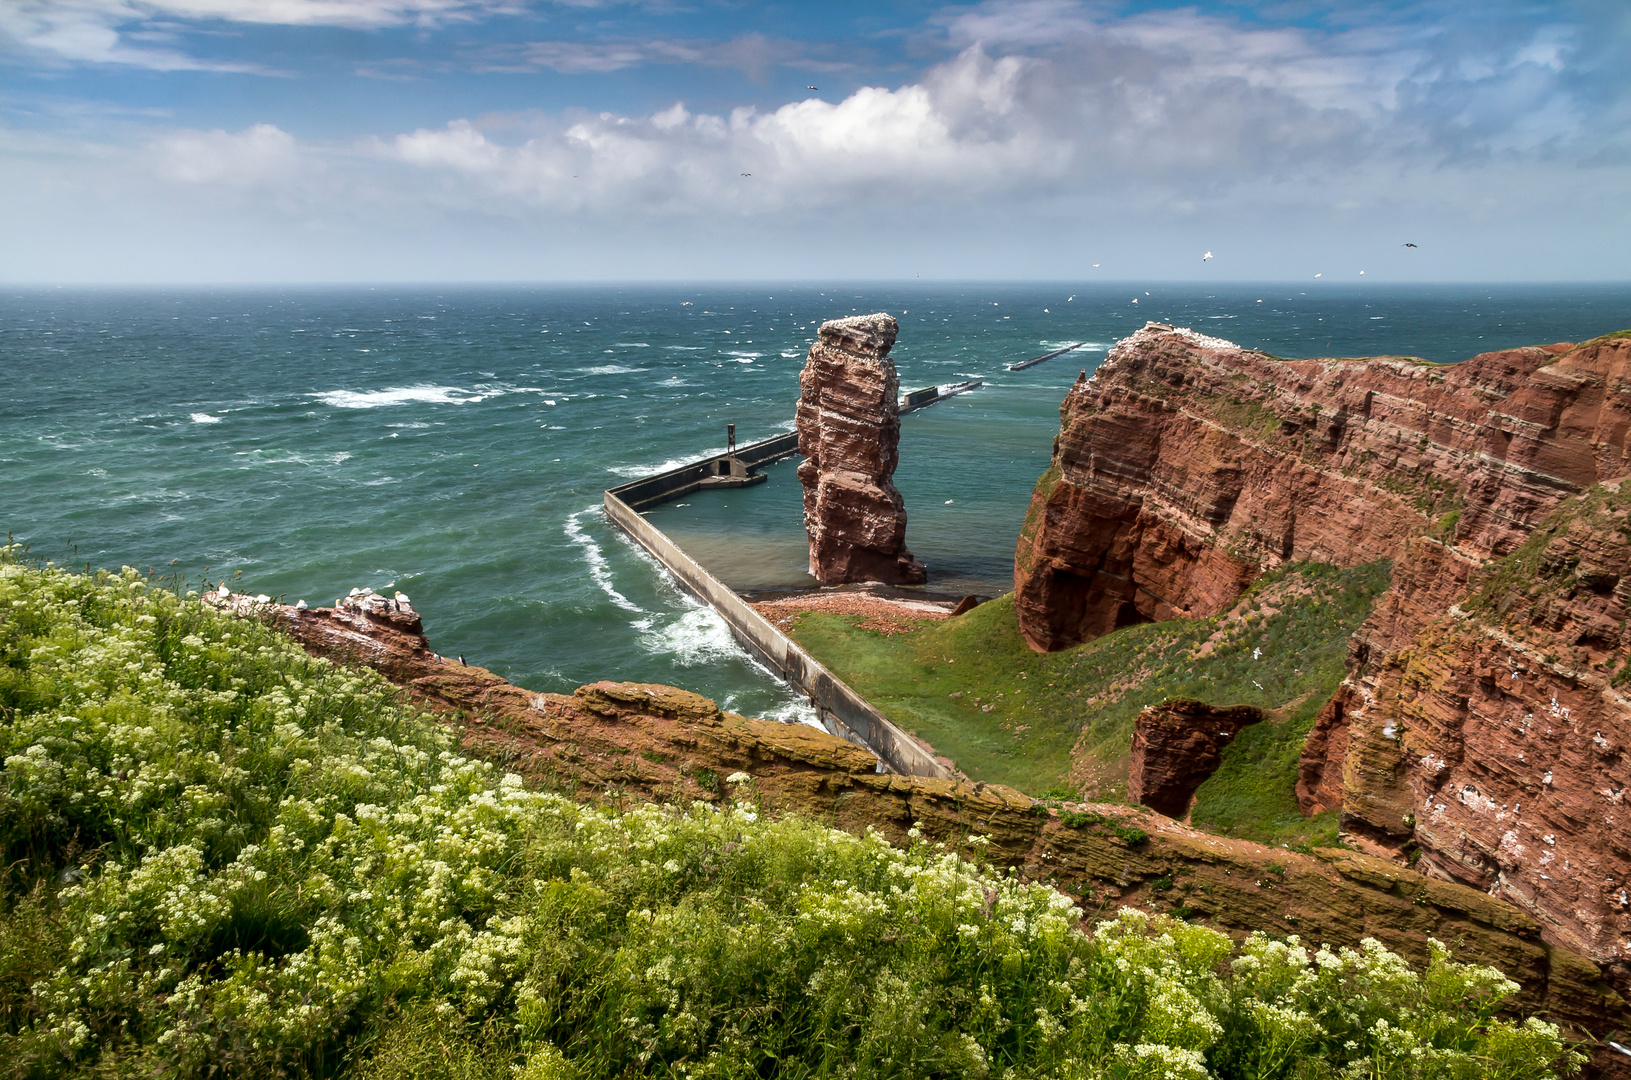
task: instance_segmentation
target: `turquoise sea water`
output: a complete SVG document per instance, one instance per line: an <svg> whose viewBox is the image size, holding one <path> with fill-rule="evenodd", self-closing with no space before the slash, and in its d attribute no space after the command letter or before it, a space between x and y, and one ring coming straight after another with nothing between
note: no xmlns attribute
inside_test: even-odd
<svg viewBox="0 0 1631 1080"><path fill-rule="evenodd" d="M858 312L891 311L903 324L895 354L903 389L983 377L986 387L904 418L898 482L909 510L908 543L945 591L998 593L1010 587L1012 548L1033 485L1049 457L1059 402L1080 369L1095 367L1112 341L1155 318L1286 356L1412 354L1449 363L1487 349L1589 337L1631 326L1631 287L1340 289L1334 286L932 285L889 284L198 290L170 291L8 290L0 298L0 524L42 556L106 566L138 565L323 605L357 585L410 594L435 645L535 689L565 691L599 677L684 685L746 713L800 718L798 700L744 657L716 617L684 596L599 513L604 487L722 448L726 421L744 442L790 429L799 369L820 320ZM653 519L733 586L806 584L799 487L789 461L756 488L701 494L654 511ZM1084 339L1094 346L1013 374L1004 365Z"/></svg>

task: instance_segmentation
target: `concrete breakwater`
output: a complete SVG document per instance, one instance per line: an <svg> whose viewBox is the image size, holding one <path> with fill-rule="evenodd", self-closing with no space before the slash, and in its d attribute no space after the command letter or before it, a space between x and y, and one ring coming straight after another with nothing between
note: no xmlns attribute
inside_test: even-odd
<svg viewBox="0 0 1631 1080"><path fill-rule="evenodd" d="M953 772L762 616L619 497L616 489L605 492L604 506L607 517L657 559L686 590L712 606L749 653L806 696L830 732L871 750L889 770L906 775L951 778Z"/></svg>
<svg viewBox="0 0 1631 1080"><path fill-rule="evenodd" d="M1089 342L1080 342L1019 362L1008 365L1007 371L1020 371L1048 360L1086 346Z"/></svg>
<svg viewBox="0 0 1631 1080"><path fill-rule="evenodd" d="M790 432L686 465L606 490L603 503L606 516L660 562L683 588L714 608L747 652L808 698L827 730L872 751L886 769L905 775L950 778L954 772L756 611L751 606L641 515L640 510L727 479L736 487L764 477L751 472L797 453L797 432Z"/></svg>

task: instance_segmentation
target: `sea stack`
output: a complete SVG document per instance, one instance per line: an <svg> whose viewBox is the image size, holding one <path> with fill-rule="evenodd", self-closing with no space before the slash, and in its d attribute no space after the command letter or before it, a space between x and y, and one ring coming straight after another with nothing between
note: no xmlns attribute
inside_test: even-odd
<svg viewBox="0 0 1631 1080"><path fill-rule="evenodd" d="M899 458L898 376L888 355L899 331L894 317L881 313L830 320L822 325L800 378L801 396L797 411L798 448L804 459L797 472L804 488L804 517L809 540L809 572L825 585L868 581L892 584L916 584L926 581L926 569L904 546L906 518L903 499L891 480Z"/></svg>

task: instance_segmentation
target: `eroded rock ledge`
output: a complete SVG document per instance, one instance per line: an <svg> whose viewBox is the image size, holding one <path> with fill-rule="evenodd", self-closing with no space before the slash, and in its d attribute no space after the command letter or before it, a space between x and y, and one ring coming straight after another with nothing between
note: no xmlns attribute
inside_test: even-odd
<svg viewBox="0 0 1631 1080"><path fill-rule="evenodd" d="M1127 800L1150 807L1173 818L1185 818L1197 789L1221 764L1223 751L1242 728L1265 720L1264 711L1251 705L1215 707L1195 699L1176 698L1143 709L1136 718L1127 786Z"/></svg>
<svg viewBox="0 0 1631 1080"><path fill-rule="evenodd" d="M958 844L972 833L992 838L983 854L1078 897L1089 911L1128 903L1203 919L1222 929L1300 935L1305 941L1349 946L1370 935L1417 962L1424 960L1429 936L1449 944L1457 958L1495 964L1524 985L1515 1008L1542 1013L1582 1031L1600 1034L1631 1025L1626 1005L1589 959L1543 941L1540 923L1520 909L1460 885L1439 881L1358 852L1325 848L1308 855L1207 835L1143 807L1087 804L1052 809L1010 788L973 782L879 775L870 753L813 728L741 717L691 692L655 685L600 681L570 694L534 694L484 670L432 652L410 607L399 601L361 592L330 607L308 611L229 598L221 605L280 625L314 654L371 666L404 687L413 701L458 723L464 747L530 779L588 800L718 800L730 794L727 776L740 770L753 776L753 793L770 810L797 810L856 833L873 827L899 842L915 822L931 837ZM1619 1066L1609 1051L1598 1059L1609 1071Z"/></svg>

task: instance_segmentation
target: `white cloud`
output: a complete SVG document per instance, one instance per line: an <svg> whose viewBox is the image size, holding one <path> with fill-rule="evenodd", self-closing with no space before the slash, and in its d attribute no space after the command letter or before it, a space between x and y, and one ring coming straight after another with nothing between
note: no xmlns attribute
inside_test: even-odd
<svg viewBox="0 0 1631 1080"><path fill-rule="evenodd" d="M1519 222L1534 235L1626 236L1622 192L1631 156L1631 119L1622 78L1582 81L1579 58L1593 43L1583 31L1559 26L1460 39L1396 24L1317 30L1231 21L1183 9L1109 20L1096 8L1063 0L1028 0L958 9L940 27L959 53L891 86L865 86L831 102L815 96L771 107L703 108L694 100L645 111L475 114L445 124L323 141L297 140L291 124L153 134L151 117L123 148L112 137L73 160L69 149L22 149L7 157L13 201L47 189L143 207L122 217L173 220L204 235L261 228L279 244L344 233L348 251L374 250L372 239L443 227L455 246L478 234L497 246L573 233L604 267L613 249L639 252L664 239L680 260L720 256L733 229L740 248L799 231L812 243L882 249L878 236L914 237L954 260L986 245L1104 243L1109 236L1143 249L1164 235L1207 236L1199 250L1278 244L1282 253L1339 233L1362 245L1401 228L1445 251L1439 223L1454 219L1491 245ZM516 45L506 60L590 72L665 59L700 65L728 62L721 46L648 40L632 44ZM346 17L419 18L433 6L356 0ZM88 32L62 54L129 47L125 40ZM1265 259L1267 277L1289 263ZM434 17L463 10L448 0Z"/></svg>
<svg viewBox="0 0 1631 1080"><path fill-rule="evenodd" d="M435 26L442 23L475 19L518 10L517 0L0 0L0 40L8 40L23 51L60 62L125 65L163 71L185 70L260 71L257 65L206 61L172 48L157 48L141 43L150 33L142 28L157 20L184 20L296 26L335 26L368 30L397 25Z"/></svg>
<svg viewBox="0 0 1631 1080"><path fill-rule="evenodd" d="M155 171L164 178L192 185L218 184L241 187L284 181L293 176L302 166L302 154L293 136L270 124L258 124L236 133L229 133L219 129L210 131L178 131L161 138L153 148Z"/></svg>

